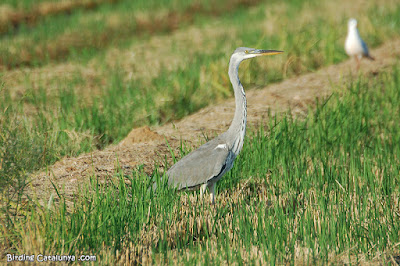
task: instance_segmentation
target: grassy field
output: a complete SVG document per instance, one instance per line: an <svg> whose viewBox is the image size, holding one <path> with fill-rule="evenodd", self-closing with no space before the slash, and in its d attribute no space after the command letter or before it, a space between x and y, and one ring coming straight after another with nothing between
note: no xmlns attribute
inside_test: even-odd
<svg viewBox="0 0 400 266"><path fill-rule="evenodd" d="M94 8L76 8L64 13L43 14L33 21L23 21L13 26L7 23L0 40L0 187L2 203L2 252L31 253L68 251L75 254L97 254L101 262L130 259L140 262L183 262L218 263L240 260L246 261L291 262L303 257L306 263L316 260L321 262L377 260L387 262L399 255L399 125L399 66L376 77L363 78L345 87L309 113L305 120L293 120L284 115L271 118L264 127L249 133L243 151L234 168L218 185L219 193L216 207L197 202L194 194L174 194L165 189L156 193L148 191L149 179L141 170L129 177L118 175L111 177L107 187L98 185L95 177L84 197L77 200L71 212L61 202L49 210L38 207L32 202L22 209L17 207L30 173L54 163L61 158L103 148L124 138L132 128L146 124L157 125L181 118L205 106L232 95L226 73L228 55L238 46L286 50L285 57L243 64L241 79L246 88L255 87L312 71L344 60L343 44L348 17L357 15L363 37L372 48L400 35L400 6L394 1L371 1L363 5L351 5L344 0L339 3L294 1L265 3L261 1L223 1L215 7L208 1L164 1L161 5L154 1L120 1L97 4ZM6 0L6 4L19 12L34 10L38 2Z"/></svg>
<svg viewBox="0 0 400 266"><path fill-rule="evenodd" d="M206 200L201 202L194 193L175 193L164 187L156 192L149 190L151 182L161 177L157 170L150 178L140 170L131 176L116 175L110 178L108 186L100 185L95 178L75 204L72 212L67 212L67 206L62 203L48 206L51 210L28 212L24 218L12 220L17 226L11 233L5 229L4 236L24 253L37 253L43 250L53 253L64 251L74 254L96 254L100 262L104 263L116 260L120 262L135 261L139 263L224 263L238 261L253 263L266 261L272 263L308 263L345 262L358 263L372 260L389 263L399 256L400 224L400 178L400 127L396 120L400 114L400 65L369 80L358 80L337 92L309 113L305 120L295 120L285 115L271 118L264 127L249 133L243 150L231 172L218 185L217 205L213 206Z"/></svg>
<svg viewBox="0 0 400 266"><path fill-rule="evenodd" d="M271 5L260 4L251 8L240 6L218 16L207 13L195 16L191 26L182 22L182 29L167 35L163 33L153 36L139 34L139 38L130 33L123 38L117 38L107 45L96 46L91 44L91 36L108 35L106 24L122 30L121 23L133 22L123 14L136 15L141 12L129 12L128 8L122 8L124 1L115 6L107 4L103 7L85 12L78 10L69 14L45 17L32 27L27 25L11 30L1 39L0 46L3 62L8 62L1 74L4 80L0 94L1 123L5 137L0 139L3 150L14 150L5 154L1 170L5 180L15 179L27 172L44 167L67 155L72 156L100 148L123 139L131 128L147 124L160 124L180 118L218 100L233 95L226 74L227 57L236 47L242 45L285 50L285 55L266 61L255 61L243 65L250 70L240 78L247 88L265 84L317 69L322 66L338 62L346 58L342 48L346 26L346 12L352 11L345 4L333 15L328 1L320 5L293 1L286 4L275 3ZM364 38L372 47L398 35L400 25L399 18L400 8L389 3L385 6L372 3L357 11L366 13L359 18ZM40 66L27 68L13 62L26 54L30 65L38 61ZM70 49L59 52L62 58L51 56L52 46L60 47L58 39ZM151 5L143 5L141 17L149 18ZM106 48L110 45L117 48Z"/></svg>

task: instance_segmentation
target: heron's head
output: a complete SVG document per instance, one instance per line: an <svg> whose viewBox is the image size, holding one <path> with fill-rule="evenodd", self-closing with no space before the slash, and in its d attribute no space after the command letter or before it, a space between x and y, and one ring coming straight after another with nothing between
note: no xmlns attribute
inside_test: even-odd
<svg viewBox="0 0 400 266"><path fill-rule="evenodd" d="M349 29L353 28L357 28L357 20L353 18L352 18L350 19L349 19L348 23L348 27Z"/></svg>
<svg viewBox="0 0 400 266"><path fill-rule="evenodd" d="M238 59L239 61L255 57L259 56L272 55L283 53L283 51L271 50L264 50L251 48L245 47L240 47L236 49L232 55L232 58Z"/></svg>

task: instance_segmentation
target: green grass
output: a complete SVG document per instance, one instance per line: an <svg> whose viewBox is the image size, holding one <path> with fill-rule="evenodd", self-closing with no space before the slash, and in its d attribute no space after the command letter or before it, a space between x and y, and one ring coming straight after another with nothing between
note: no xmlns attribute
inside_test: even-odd
<svg viewBox="0 0 400 266"><path fill-rule="evenodd" d="M171 31L171 28L158 27L152 30L145 27L141 29L134 18L142 11L142 17L152 20L156 19L153 8L153 1L144 2L128 1L123 1L112 4L104 4L93 10L74 10L69 14L63 14L47 17L37 23L34 27L23 25L11 31L0 40L0 51L3 56L0 62L11 67L26 64L36 66L41 66L53 61L71 60L86 63L90 59L104 52L104 49L110 46L124 46L128 43L135 43L137 39L132 37L155 30L162 33ZM255 8L242 8L238 6L233 9L219 14L219 20L239 30L240 34L231 36L232 48L242 45L270 44L290 52L289 56L294 56L297 60L295 64L291 65L289 71L297 74L316 69L321 66L339 62L346 58L343 52L343 42L345 27L348 18L344 17L340 20L334 20L331 14L326 16L326 10L318 5L302 1L291 1L287 6L282 18L273 26L281 30L275 30L272 36L266 35L263 23L268 17L265 12L268 8L272 9L278 7L277 2L270 5L260 4ZM368 17L371 24L369 28L361 26L364 38L370 46L374 47L390 37L396 36L399 28L399 7L394 8L387 8L378 4L371 4L363 16ZM157 10L175 10L182 13L193 3L167 1L157 8ZM298 15L310 9L310 5L314 12L322 15L316 15L307 23L293 23ZM198 26L209 23L213 15L204 11L196 16L193 24ZM217 45L219 52L223 51L224 40L220 40ZM203 9L207 10L208 2L202 2ZM189 24L182 21L179 27L183 28ZM163 24L168 24L167 20Z"/></svg>
<svg viewBox="0 0 400 266"><path fill-rule="evenodd" d="M85 83L78 75L68 83L59 88L58 95L47 95L43 88L29 90L21 100L15 102L11 100L10 89L3 88L0 95L0 110L4 110L0 116L0 124L2 128L0 142L2 158L0 170L2 182L15 184L16 180L23 180L31 172L53 163L65 156L75 156L81 153L103 148L109 144L120 141L129 133L132 128L147 124L159 124L175 119L181 118L198 109L205 106L201 98L196 97L197 92L203 88L199 83L199 77L202 61L196 57L193 62L191 70L179 70L173 74L164 71L158 78L153 80L150 86L158 88L165 87L161 97L168 97L166 102L160 105L155 100L155 95L150 93L149 85L145 85L138 82L122 83L123 78L116 72L110 74L114 76L99 97L93 97L92 103L88 105L70 86Z"/></svg>
<svg viewBox="0 0 400 266"><path fill-rule="evenodd" d="M226 202L214 210L206 204L182 206L187 196L163 191L157 196L147 192L148 179L141 170L124 180L133 184L123 184L120 174L110 178L107 188L93 181L85 198L77 200L72 212L67 212L63 203L52 212L38 208L20 208L22 192L31 173L52 164L64 156L73 156L105 147L124 138L132 128L146 124L157 125L181 118L207 105L232 95L226 73L228 54L238 46L285 50L283 59L254 60L241 66L241 79L246 88L261 86L345 60L343 45L347 17L328 12L322 5L300 1L264 3L251 8L240 8L217 14L204 12L194 17L193 27L205 32L200 43L180 40L172 33L173 43L164 52L182 63L174 66L157 54L162 66L151 75L127 80L123 62L108 63L108 44L121 53L144 45L155 36L133 36L126 34L136 26L130 19L134 10L140 10L146 18L156 1L121 1L115 5L103 5L94 10L75 10L69 14L45 17L32 26L21 26L0 37L0 60L14 60L12 55L50 45L55 40L88 40L76 46L71 45L62 57L53 60L46 50L35 59L31 69L51 68L59 62L98 70L93 77L87 76L78 69L68 77L61 74L48 79L37 80L34 71L26 71L22 80L9 86L7 79L0 85L0 199L4 204L2 221L5 235L0 241L13 250L69 250L77 253L102 251L101 258L114 260L117 251L127 250L135 256L148 256L138 249L141 244L155 261L165 254L171 261L177 252L179 261L188 263L192 261L222 263L227 260L238 260L242 257L250 262L262 257L248 255L257 247L264 260L272 262L291 261L297 247L312 248L309 259L327 260L327 255L347 253L372 257L380 252L398 255L395 244L399 242L397 217L399 212L399 128L396 119L399 115L399 69L353 83L343 94L336 93L325 103L321 103L302 121L279 116L267 122L267 130L255 129L249 132L244 149L234 168L218 185L219 192L229 195L236 192L245 184L241 200L228 201L229 196L219 196ZM360 31L371 48L391 38L398 37L400 22L400 7L391 8L376 4L363 11L360 20ZM108 37L113 41L106 45L99 43L99 37L110 29L111 14L119 17L121 22L130 22ZM189 3L181 5L179 1L166 1L159 9L183 12ZM233 30L219 35L207 35L210 27L221 28L227 25ZM152 62L141 61L140 67L133 65L129 71L136 73L153 67ZM26 236L27 230L42 240L42 244ZM265 26L265 21L273 21L273 29L267 30ZM113 208L111 202L120 202L120 208ZM1 78L9 74L8 70L2 69ZM21 94L13 94L21 87L25 88ZM20 2L28 8L32 1ZM266 189L264 196L260 196L260 188ZM160 39L169 37L158 33ZM32 228L22 226L26 221ZM188 251L190 257L180 256ZM88 89L90 97L83 97ZM184 31L188 24L179 26ZM307 12L318 15L308 17ZM179 231L180 226L189 230ZM185 221L196 221L193 225Z"/></svg>
<svg viewBox="0 0 400 266"><path fill-rule="evenodd" d="M74 155L89 151L94 147L101 148L122 139L132 127L147 124L161 124L174 119L178 119L201 108L219 98L232 96L230 85L225 73L227 57L225 48L222 47L205 55L201 53L189 54L181 50L182 56L189 55L184 65L175 70L169 71L162 67L158 76L149 80L145 78L139 78L127 83L124 79L123 70L119 68L108 69L100 59L100 67L107 73L106 86L102 85L100 80L95 81L96 86L102 88L98 96L93 96L88 103L79 96L81 92L72 89L79 86L86 87L85 81L77 72L71 81L55 80L56 91L48 92L39 83L40 90L28 86L28 90L23 99L10 101L8 95L14 88L3 87L1 107L15 110L21 117L25 115L25 109L35 108L35 116L19 122L37 133L33 136L45 135L41 133L52 131L46 136L56 147L57 153L51 156L41 166L48 164L65 155ZM301 28L291 27L279 36L266 37L261 27L247 28L239 33L239 40L247 40L247 44L253 44L259 47L275 48L285 50L287 58L294 58L294 64L288 64L287 73L282 73L281 66L268 66L269 60L250 62L250 70L241 78L246 87L280 81L286 76L314 70L324 65L336 63L345 59L341 43L337 41L340 28L333 26L331 31L325 31L327 21L317 17L316 21ZM259 11L254 17L245 9L232 16L222 17L230 24L241 23L250 17L255 23L263 18L263 13ZM37 26L31 34L40 34L34 40L39 42L43 39L42 34L60 33L56 22L52 31L46 23L46 27ZM76 132L83 137L72 150L66 143L71 141L67 132ZM395 19L383 29L389 32L397 31L400 24ZM398 9L381 16L385 22L399 14ZM67 19L74 21L70 26L79 28L75 16L82 16L76 13ZM100 55L95 51L83 50L89 56ZM82 52L72 54L82 61ZM240 44L232 41L230 51ZM21 29L21 34L25 36L30 33ZM44 142L32 138L32 142ZM30 171L37 168L28 168L24 170ZM295 12L289 8L288 14ZM95 28L89 31L95 33ZM101 24L95 26L101 28ZM56 18L50 20L55 22ZM205 78L200 78L204 74Z"/></svg>
<svg viewBox="0 0 400 266"><path fill-rule="evenodd" d="M29 9L33 6L37 5L38 3L47 2L60 2L60 0L20 0L22 1L14 0L3 0L2 3L2 4L12 6L10 7L21 9Z"/></svg>
<svg viewBox="0 0 400 266"><path fill-rule="evenodd" d="M285 115L271 118L264 127L250 131L243 149L233 168L218 184L217 204L211 207L208 202L196 202L193 197L184 193L175 193L160 185L157 192L150 191L151 181L160 177L156 170L151 179L140 170L128 177L118 173L107 181L108 186L100 185L94 178L81 199L76 200L72 211L68 212L63 200L51 211L44 209L13 220L14 230L3 235L18 246L23 243L33 251L40 249L55 252L68 250L73 254L97 254L99 262L117 259L124 260L126 252L130 254L130 259L139 262L146 257L158 262L175 263L207 263L220 264L233 261L282 263L298 261L326 263L349 259L353 262L371 260L377 256L380 262L389 262L391 256L399 256L400 231L399 212L400 178L400 126L397 120L400 114L400 69L397 65L390 71L381 73L375 77L362 78L345 87L317 105L304 120L297 120ZM297 250L309 252L303 257L295 258ZM36 247L35 238L41 238L44 246ZM27 240L27 229L31 232ZM99 250L108 251L100 254Z"/></svg>
<svg viewBox="0 0 400 266"><path fill-rule="evenodd" d="M131 36L147 35L153 31L163 33L172 31L173 27L169 26L170 20L167 16L159 22L154 22L165 15L166 10L179 19L179 15L186 13L196 1L180 1L164 1L160 4L156 1L119 1L113 4L105 3L94 9L84 10L77 8L66 13L45 16L33 25L23 23L17 27L9 27L9 31L0 39L0 52L3 56L0 63L12 68L22 65L41 66L53 61L74 60L82 61L82 57L88 59L103 51L103 49L110 46L122 45L128 41L137 40ZM215 7L211 8L209 1L203 1L199 3L201 11L198 17L210 18ZM139 25L141 20L136 20L137 17L143 18L150 25L144 26ZM179 20L180 28L191 23ZM86 50L92 50L91 55L86 55ZM223 10L225 5L217 5ZM235 9L242 6L234 6ZM152 22L159 24L154 26Z"/></svg>
<svg viewBox="0 0 400 266"><path fill-rule="evenodd" d="M174 8L181 8L187 6L194 1L169 0L157 1L153 0L149 0L145 1L143 0L131 1L121 0L116 2L115 6L121 10L127 9L138 10L142 11L145 10L151 10L163 8L171 9ZM12 7L20 9L31 9L39 3L52 3L63 2L60 0L3 0L1 4L6 4Z"/></svg>
<svg viewBox="0 0 400 266"><path fill-rule="evenodd" d="M285 50L286 60L279 61L267 60L254 60L241 68L241 79L246 88L254 87L281 80L288 76L315 70L324 65L336 63L345 59L340 36L346 21L334 21L328 16L319 15L311 18L309 23L292 23L295 14L301 14L311 8L315 12L322 9L318 6L309 6L300 1L286 6L277 28L283 28L285 23L285 31L276 31L272 34L266 33L261 21L274 15L265 15L265 3L253 8L240 8L228 14L222 14L213 21L219 25L232 25L236 30L235 34L225 34L219 39L205 37L205 47L193 52L192 44L182 49L182 43L173 43L169 53L184 61L175 68L167 70L167 66L161 67L158 73L153 77L144 76L127 82L125 74L118 61L112 68L105 60L104 50L90 47L79 49L71 53L71 57L64 60L77 60L85 66L93 57L100 74L89 80L78 70L69 77L55 75L52 80L36 81L34 75L27 73L20 85L27 88L20 97L12 97L14 87L4 83L0 92L0 122L2 126L0 143L2 158L0 171L2 184L8 184L18 192L25 184L25 178L32 172L47 166L65 156L73 156L96 149L101 149L124 138L132 128L146 124L155 125L181 118L209 104L215 103L219 99L231 96L230 84L226 74L227 56L234 48L241 45L280 49ZM79 10L69 15L52 16L46 18L33 28L23 26L0 40L0 48L9 49L8 41L28 39L34 43L45 42L66 31L77 29L83 32L87 31L92 35L98 35L105 26L103 22L98 24L98 15L125 9L118 6L106 6L87 12ZM399 7L391 9L383 7L368 10L372 25L379 26L379 31L365 27L364 38L373 46L391 37L395 37L400 25L399 18ZM195 23L201 30L209 25L209 16L198 16ZM125 51L130 42L139 44L147 41L148 37L138 39L128 40L119 49ZM89 99L81 96L88 87L99 88ZM291 62L286 65L286 73L282 72L282 61ZM133 71L149 68L144 61L142 66ZM272 9L279 7L276 3L268 7ZM46 65L49 61L44 60L37 63ZM208 45L217 49L207 49ZM8 190L8 185L0 190ZM117 48L120 41L116 40Z"/></svg>

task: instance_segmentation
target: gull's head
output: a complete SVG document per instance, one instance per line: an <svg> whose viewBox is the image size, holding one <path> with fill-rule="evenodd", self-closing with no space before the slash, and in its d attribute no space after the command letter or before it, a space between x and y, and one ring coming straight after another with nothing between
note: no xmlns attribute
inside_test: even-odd
<svg viewBox="0 0 400 266"><path fill-rule="evenodd" d="M267 50L257 49L245 47L238 47L233 53L231 58L234 59L241 61L247 59L259 56L272 55L283 53L283 51L273 50Z"/></svg>
<svg viewBox="0 0 400 266"><path fill-rule="evenodd" d="M350 29L357 28L357 20L353 18L351 18L350 20L349 18L348 24L348 28Z"/></svg>

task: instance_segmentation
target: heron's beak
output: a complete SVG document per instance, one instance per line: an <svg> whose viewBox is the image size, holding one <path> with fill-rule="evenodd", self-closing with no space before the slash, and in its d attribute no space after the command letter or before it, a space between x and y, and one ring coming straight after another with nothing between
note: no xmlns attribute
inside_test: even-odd
<svg viewBox="0 0 400 266"><path fill-rule="evenodd" d="M273 50L261 50L257 49L259 50L254 50L249 53L252 53L258 56L270 55L274 55L283 53L283 51Z"/></svg>

